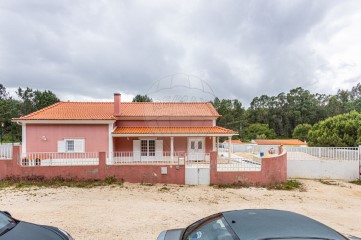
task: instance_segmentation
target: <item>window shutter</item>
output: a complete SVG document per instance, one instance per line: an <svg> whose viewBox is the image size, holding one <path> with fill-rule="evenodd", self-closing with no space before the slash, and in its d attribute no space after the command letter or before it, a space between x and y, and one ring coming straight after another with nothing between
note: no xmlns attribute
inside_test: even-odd
<svg viewBox="0 0 361 240"><path fill-rule="evenodd" d="M85 140L83 139L74 139L74 152L85 152L85 145L84 147Z"/></svg>
<svg viewBox="0 0 361 240"><path fill-rule="evenodd" d="M57 142L57 151L60 152L65 152L65 141L61 140Z"/></svg>
<svg viewBox="0 0 361 240"><path fill-rule="evenodd" d="M156 160L162 160L163 158L163 140L156 140L155 143L155 152L156 150L155 154Z"/></svg>
<svg viewBox="0 0 361 240"><path fill-rule="evenodd" d="M133 160L136 161L140 161L140 140L133 140Z"/></svg>

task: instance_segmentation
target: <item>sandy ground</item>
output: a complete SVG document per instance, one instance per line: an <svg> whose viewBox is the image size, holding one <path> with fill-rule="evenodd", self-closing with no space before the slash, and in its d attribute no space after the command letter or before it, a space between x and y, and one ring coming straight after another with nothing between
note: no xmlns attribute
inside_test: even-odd
<svg viewBox="0 0 361 240"><path fill-rule="evenodd" d="M322 222L341 232L361 236L361 186L351 184L343 182L336 182L337 185L328 185L312 180L300 180L305 185L305 191L288 191L268 190L260 188L226 189L217 189L207 186L166 186L165 191L163 185L145 186L137 184L127 184L123 187L100 187L88 189L67 188L53 189L45 188L17 190L13 189L6 189L0 190L0 209L10 211L14 217L27 221L43 224L57 226L67 230L78 240L102 240L106 239L147 240L156 239L160 231L165 229L183 227L207 215L226 210L250 208L267 208L289 210L304 214Z"/></svg>

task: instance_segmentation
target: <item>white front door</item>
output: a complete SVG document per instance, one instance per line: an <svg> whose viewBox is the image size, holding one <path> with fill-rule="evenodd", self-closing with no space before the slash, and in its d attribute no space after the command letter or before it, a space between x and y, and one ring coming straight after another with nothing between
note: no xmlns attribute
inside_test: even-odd
<svg viewBox="0 0 361 240"><path fill-rule="evenodd" d="M154 161L155 159L155 140L140 140L140 146L141 150L140 153L140 157L141 161Z"/></svg>
<svg viewBox="0 0 361 240"><path fill-rule="evenodd" d="M188 160L194 161L201 160L205 160L205 138L189 138L188 141Z"/></svg>

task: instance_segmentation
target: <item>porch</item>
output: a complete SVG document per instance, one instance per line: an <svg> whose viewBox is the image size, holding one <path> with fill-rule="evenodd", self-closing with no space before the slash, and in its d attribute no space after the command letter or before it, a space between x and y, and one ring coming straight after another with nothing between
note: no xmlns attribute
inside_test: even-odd
<svg viewBox="0 0 361 240"><path fill-rule="evenodd" d="M155 137L117 137L113 139L114 152L110 152L108 163L111 164L143 164L152 163L184 165L184 164L192 162L210 162L209 152L217 150L216 144L217 140L216 137L169 137L157 136Z"/></svg>
<svg viewBox="0 0 361 240"><path fill-rule="evenodd" d="M109 157L110 164L122 164L126 163L133 164L139 164L152 162L157 163L166 163L182 165L186 163L197 162L209 162L209 152L218 150L219 142L219 137L228 137L230 139L235 133L231 130L215 126L208 127L117 127L112 134L112 140L110 149L113 149Z"/></svg>

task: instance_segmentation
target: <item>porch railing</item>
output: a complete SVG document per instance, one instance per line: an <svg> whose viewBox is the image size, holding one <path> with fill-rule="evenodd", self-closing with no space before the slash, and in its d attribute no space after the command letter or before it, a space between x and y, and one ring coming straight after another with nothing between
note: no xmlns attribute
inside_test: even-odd
<svg viewBox="0 0 361 240"><path fill-rule="evenodd" d="M246 144L243 144L239 145L233 145L232 144L231 149L233 153L242 152L257 154L258 154L261 152L267 153L272 148L277 150L278 149L278 145L262 145ZM228 153L228 148L226 150Z"/></svg>
<svg viewBox="0 0 361 240"><path fill-rule="evenodd" d="M259 157L253 157L252 159L242 158L236 158L232 157L231 159L218 157L217 162L217 171L233 172L236 171L261 171L262 163L262 159Z"/></svg>
<svg viewBox="0 0 361 240"><path fill-rule="evenodd" d="M210 154L208 153L190 153L188 155L186 163L187 167L195 167L199 168L204 167L208 168L210 165Z"/></svg>
<svg viewBox="0 0 361 240"><path fill-rule="evenodd" d="M45 152L33 152L31 153L22 154L22 156L19 161L19 165L24 166L66 166L87 165L99 165L99 157L97 152L72 153Z"/></svg>
<svg viewBox="0 0 361 240"><path fill-rule="evenodd" d="M13 145L11 144L1 144L0 147L0 160L11 160L12 158L12 149Z"/></svg>
<svg viewBox="0 0 361 240"><path fill-rule="evenodd" d="M187 155L185 151L179 152L174 152L172 157L171 152L167 151L156 151L151 154L145 154L139 151L122 151L118 152L114 152L110 154L110 158L108 155L108 164L176 164L183 165L187 159Z"/></svg>

